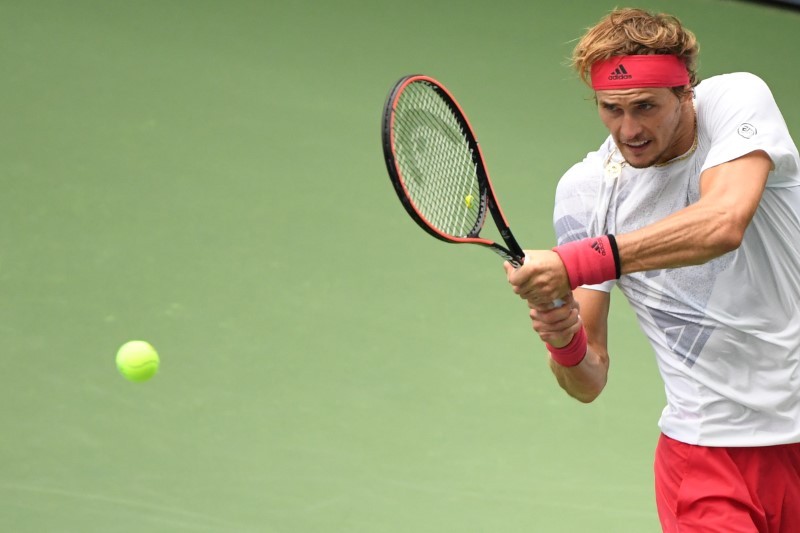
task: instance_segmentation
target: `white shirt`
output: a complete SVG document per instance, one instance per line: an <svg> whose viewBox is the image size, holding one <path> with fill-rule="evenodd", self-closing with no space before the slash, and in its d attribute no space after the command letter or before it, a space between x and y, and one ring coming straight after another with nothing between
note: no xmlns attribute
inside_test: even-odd
<svg viewBox="0 0 800 533"><path fill-rule="evenodd" d="M636 169L625 165L611 138L564 174L557 189L554 222L559 244L590 236L627 233L652 223L699 200L700 172L757 150L764 150L774 162L763 197L738 249L702 265L624 275L617 284L636 312L641 327L653 346L664 383L667 401L659 424L665 435L686 443L710 446L758 446L800 442L800 156L767 84L752 74L736 73L708 78L695 87L698 135L696 151L663 166ZM615 281L589 288L610 291Z"/></svg>

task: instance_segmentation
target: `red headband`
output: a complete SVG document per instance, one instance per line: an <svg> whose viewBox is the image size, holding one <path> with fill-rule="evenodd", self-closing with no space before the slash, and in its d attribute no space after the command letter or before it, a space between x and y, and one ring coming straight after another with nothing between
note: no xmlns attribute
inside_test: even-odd
<svg viewBox="0 0 800 533"><path fill-rule="evenodd" d="M685 65L679 57L674 55L630 55L628 56L614 56L609 59L595 62L591 67L591 78L593 90L599 90L656 87L673 87L689 85L689 75Z"/></svg>

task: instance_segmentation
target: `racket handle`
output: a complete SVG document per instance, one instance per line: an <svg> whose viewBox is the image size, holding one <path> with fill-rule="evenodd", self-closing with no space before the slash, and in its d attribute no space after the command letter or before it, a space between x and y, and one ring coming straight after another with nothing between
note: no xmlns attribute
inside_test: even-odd
<svg viewBox="0 0 800 533"><path fill-rule="evenodd" d="M507 259L508 261L514 269L517 269L521 267L524 262L524 258L520 259L519 259L512 257Z"/></svg>
<svg viewBox="0 0 800 533"><path fill-rule="evenodd" d="M561 299L557 299L552 302L554 308L558 308L563 306L566 303Z"/></svg>

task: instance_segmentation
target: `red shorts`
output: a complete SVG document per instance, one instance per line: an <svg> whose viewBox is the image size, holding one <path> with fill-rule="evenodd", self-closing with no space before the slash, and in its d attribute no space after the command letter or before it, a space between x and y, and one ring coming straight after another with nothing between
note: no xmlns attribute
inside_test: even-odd
<svg viewBox="0 0 800 533"><path fill-rule="evenodd" d="M658 513L664 533L800 533L800 444L742 448L726 448L689 445L661 435L656 451L655 462L655 488Z"/></svg>

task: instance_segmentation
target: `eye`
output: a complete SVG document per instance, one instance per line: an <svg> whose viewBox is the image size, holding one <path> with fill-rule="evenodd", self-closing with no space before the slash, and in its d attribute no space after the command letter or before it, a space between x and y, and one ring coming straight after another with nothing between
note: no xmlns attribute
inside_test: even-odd
<svg viewBox="0 0 800 533"><path fill-rule="evenodd" d="M642 111L648 111L656 107L652 104L648 102L642 102L637 105L637 108Z"/></svg>

